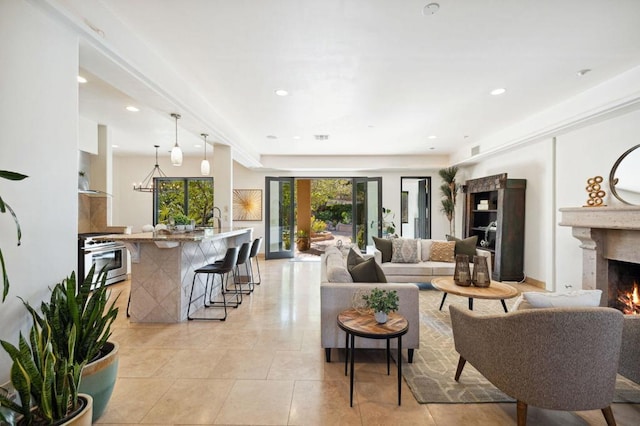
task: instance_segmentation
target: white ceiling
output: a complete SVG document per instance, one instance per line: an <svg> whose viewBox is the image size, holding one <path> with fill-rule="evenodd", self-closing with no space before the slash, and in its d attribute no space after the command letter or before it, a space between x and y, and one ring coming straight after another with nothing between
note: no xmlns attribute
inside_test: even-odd
<svg viewBox="0 0 640 426"><path fill-rule="evenodd" d="M401 0L59 0L64 9L91 24L108 29L108 16L129 32L121 35L144 42L150 54L159 56L184 85L200 95L210 109L189 109L198 115L192 118L148 85L123 75L122 67L100 66L100 75L119 86L120 92L94 78L80 88L80 109L83 116L116 128L128 136L117 150L123 153L150 153L160 140L168 152L174 140L174 124L168 112L182 112L179 139L186 153L200 153L198 134L204 130L214 135L212 139L258 155L436 155L446 155L640 64L640 0L618 0L611 2L588 0L441 0L437 14L424 16L421 9L430 1ZM97 70L90 46L82 46L80 65ZM135 114L123 110L125 104L137 104L143 110ZM116 36L103 29L100 37L107 44ZM504 95L492 96L488 93L499 86L508 89ZM318 143L313 139L315 134L329 134L329 141ZM274 90L282 88L290 92L288 97L275 96ZM580 78L576 73L581 69L593 70Z"/></svg>

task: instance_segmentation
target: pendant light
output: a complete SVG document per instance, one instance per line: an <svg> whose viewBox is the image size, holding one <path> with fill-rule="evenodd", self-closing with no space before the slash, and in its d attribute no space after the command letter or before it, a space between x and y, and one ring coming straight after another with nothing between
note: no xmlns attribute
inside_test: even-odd
<svg viewBox="0 0 640 426"><path fill-rule="evenodd" d="M204 158L201 163L200 172L201 170L201 175L206 176L210 175L210 164L206 156L207 144L207 140L208 134L202 133L201 136L203 137L204 141Z"/></svg>
<svg viewBox="0 0 640 426"><path fill-rule="evenodd" d="M140 192L154 192L154 187L153 182L155 177L166 177L165 173L160 169L158 162L158 151L159 145L154 145L155 149L155 166L151 171L141 182L133 184L133 190Z"/></svg>
<svg viewBox="0 0 640 426"><path fill-rule="evenodd" d="M182 116L176 113L172 113L171 115L175 120L175 127L176 131L175 144L171 152L171 161L174 166L182 166L183 156L182 151L178 144L178 126L177 122Z"/></svg>

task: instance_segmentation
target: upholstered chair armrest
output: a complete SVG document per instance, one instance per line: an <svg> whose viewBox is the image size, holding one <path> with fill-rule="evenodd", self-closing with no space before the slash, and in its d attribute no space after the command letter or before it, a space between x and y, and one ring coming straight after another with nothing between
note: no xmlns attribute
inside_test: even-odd
<svg viewBox="0 0 640 426"><path fill-rule="evenodd" d="M621 350L619 366L619 373L624 376L637 383L640 383L640 316L632 315L625 315L623 322L623 329Z"/></svg>
<svg viewBox="0 0 640 426"><path fill-rule="evenodd" d="M483 249L476 248L476 255L478 256L482 256L487 258L487 264L488 268L489 276L492 276L492 265L491 252L487 250Z"/></svg>

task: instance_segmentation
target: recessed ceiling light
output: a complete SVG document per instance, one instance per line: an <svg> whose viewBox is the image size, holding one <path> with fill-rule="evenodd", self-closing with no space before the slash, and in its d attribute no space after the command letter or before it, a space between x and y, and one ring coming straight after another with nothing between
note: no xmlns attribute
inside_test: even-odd
<svg viewBox="0 0 640 426"><path fill-rule="evenodd" d="M302 137L295 135L297 136L293 136L292 139L296 140L300 140L301 138Z"/></svg>
<svg viewBox="0 0 640 426"><path fill-rule="evenodd" d="M491 91L490 94L495 96L504 94L506 91L506 89L504 88L498 88Z"/></svg>
<svg viewBox="0 0 640 426"><path fill-rule="evenodd" d="M194 147L195 148L200 148L203 146L199 144L195 144Z"/></svg>
<svg viewBox="0 0 640 426"><path fill-rule="evenodd" d="M273 140L277 139L277 136L273 135L267 135L266 137L267 139L271 139Z"/></svg>
<svg viewBox="0 0 640 426"><path fill-rule="evenodd" d="M591 69L582 69L577 72L577 75L581 77L585 75L590 72L591 72Z"/></svg>
<svg viewBox="0 0 640 426"><path fill-rule="evenodd" d="M426 139L435 139L438 137L435 135L431 135Z"/></svg>
<svg viewBox="0 0 640 426"><path fill-rule="evenodd" d="M81 84L87 83L87 79L79 75L78 74L77 79L78 83L83 83Z"/></svg>
<svg viewBox="0 0 640 426"><path fill-rule="evenodd" d="M119 145L113 144L115 145L111 145L112 148L119 148Z"/></svg>
<svg viewBox="0 0 640 426"><path fill-rule="evenodd" d="M437 3L433 2L434 3L430 3L423 7L422 12L423 15L426 16L432 15L438 12L440 7L441 6Z"/></svg>
<svg viewBox="0 0 640 426"><path fill-rule="evenodd" d="M140 109L134 106L127 106L126 109L127 110L131 112L138 112L139 110Z"/></svg>
<svg viewBox="0 0 640 426"><path fill-rule="evenodd" d="M276 91L275 89L275 94L283 97L288 95L290 93L286 90L282 89L277 89Z"/></svg>

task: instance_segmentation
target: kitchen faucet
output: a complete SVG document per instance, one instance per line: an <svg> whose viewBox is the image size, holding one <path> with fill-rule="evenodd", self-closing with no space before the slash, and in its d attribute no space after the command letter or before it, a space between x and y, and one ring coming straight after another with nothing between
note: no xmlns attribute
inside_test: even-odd
<svg viewBox="0 0 640 426"><path fill-rule="evenodd" d="M221 209L215 206L213 208L212 219L215 219L216 226L214 226L214 229L217 228L219 232L220 230L221 232ZM216 210L217 212L217 217L216 214Z"/></svg>

